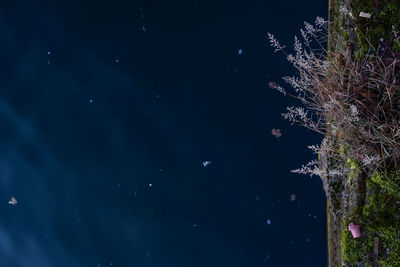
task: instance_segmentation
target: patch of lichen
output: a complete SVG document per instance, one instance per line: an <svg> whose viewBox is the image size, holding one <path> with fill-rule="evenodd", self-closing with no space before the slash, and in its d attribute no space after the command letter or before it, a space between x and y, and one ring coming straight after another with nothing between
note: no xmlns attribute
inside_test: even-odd
<svg viewBox="0 0 400 267"><path fill-rule="evenodd" d="M353 0L351 3L351 8L355 23L357 25L358 45L358 51L356 51L356 56L360 57L365 54L371 49L371 44L377 50L379 39L383 38L385 41L389 39L392 34L392 25L398 30L400 29L400 0L380 0L379 8L375 6L374 1L370 0ZM372 15L370 19L361 17L359 17L360 12L370 13ZM400 45L395 42L392 48L395 52L400 50Z"/></svg>
<svg viewBox="0 0 400 267"><path fill-rule="evenodd" d="M349 181L353 180L354 179L358 178L362 170L361 171L361 167L359 163L353 159L352 158L348 158L346 163L349 170Z"/></svg>
<svg viewBox="0 0 400 267"><path fill-rule="evenodd" d="M399 178L399 172L392 172L387 175L376 173L371 178L366 181L365 201L363 206L357 206L345 220L342 231L342 254L343 262L349 266L358 266L362 263L366 266L372 266L374 259L373 252L375 236L379 238L378 264L381 266L393 267L400 266L400 223L399 218L400 214L399 201L400 191L395 192L396 189L388 189L388 185L392 186ZM350 222L360 225L360 229L362 234L360 238L354 239L347 227ZM399 189L397 183L395 188Z"/></svg>

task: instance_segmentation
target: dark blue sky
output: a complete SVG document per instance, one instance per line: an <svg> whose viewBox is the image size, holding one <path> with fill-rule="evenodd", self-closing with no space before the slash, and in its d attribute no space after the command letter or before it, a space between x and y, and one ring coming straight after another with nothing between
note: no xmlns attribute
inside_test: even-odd
<svg viewBox="0 0 400 267"><path fill-rule="evenodd" d="M279 115L296 102L269 89L267 83L294 72L281 54L274 54L267 41L267 32L272 32L284 43L290 44L305 20L311 21L327 14L327 1L264 1L258 0L200 1L36 1L21 0L0 2L0 197L0 266L9 267L119 266L123 267L262 266L325 266L327 261L325 199L320 179L289 173L314 157L306 145L319 143L322 137L298 126L291 126ZM280 128L283 135L277 140L270 132L272 128ZM15 207L6 204L12 195L20 202ZM298 197L293 203L289 201L291 193ZM212 162L206 167L202 166L204 161Z"/></svg>

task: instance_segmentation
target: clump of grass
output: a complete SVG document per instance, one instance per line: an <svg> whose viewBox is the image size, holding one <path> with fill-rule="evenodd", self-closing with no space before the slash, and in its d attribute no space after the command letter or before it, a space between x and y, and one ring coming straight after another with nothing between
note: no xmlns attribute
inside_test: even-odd
<svg viewBox="0 0 400 267"><path fill-rule="evenodd" d="M305 22L305 28L301 30L302 39L295 37L294 44L294 55L288 53L272 34L268 35L271 46L277 51L281 51L298 72L298 76L292 77L287 76L282 79L294 88L295 94L289 93L282 87L274 83L272 87L284 94L291 96L301 101L304 107L287 107L287 113L281 115L293 123L297 122L308 128L325 135L324 147L315 146L309 147L317 153L322 150L332 158L337 159L338 164L329 170L329 175L343 175L350 171L338 152L337 148L339 140L349 145L347 151L347 156L358 161L365 172L371 174L380 168L396 167L400 161L400 99L400 53L392 50L393 42L398 42L398 34L394 29L390 40L381 40L377 49L370 43L370 49L360 58L355 57L351 47L340 33L335 36L327 36L327 21L317 17L314 25ZM328 174L317 167L318 161L313 161L292 172L319 176ZM327 51L326 46L327 39L331 40L335 47Z"/></svg>

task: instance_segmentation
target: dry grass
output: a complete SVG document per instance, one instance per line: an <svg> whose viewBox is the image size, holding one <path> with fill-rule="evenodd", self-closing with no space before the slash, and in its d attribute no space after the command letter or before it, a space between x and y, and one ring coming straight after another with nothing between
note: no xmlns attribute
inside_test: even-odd
<svg viewBox="0 0 400 267"><path fill-rule="evenodd" d="M313 25L305 22L305 28L300 31L302 39L295 37L294 44L294 55L288 53L272 34L268 34L270 44L277 51L281 51L297 71L298 76L282 78L294 89L294 93L290 93L282 87L275 83L271 83L273 88L284 94L295 98L301 101L303 107L287 107L287 113L281 114L292 123L296 122L325 136L322 146L309 146L316 154L323 150L331 159L337 159L336 164L326 171L318 169L318 162L314 160L291 172L323 176L341 175L348 174L350 170L342 158L341 153L338 149L338 140L348 145L346 151L347 156L357 161L367 174L371 174L378 170L384 170L390 168L396 168L400 161L400 103L400 52L392 52L392 46L393 42L399 42L398 34L393 28L393 36L388 40L381 40L377 50L371 44L369 51L360 58L354 57L353 48L342 35L328 36L328 22L318 17ZM326 45L329 38L335 46L327 52Z"/></svg>

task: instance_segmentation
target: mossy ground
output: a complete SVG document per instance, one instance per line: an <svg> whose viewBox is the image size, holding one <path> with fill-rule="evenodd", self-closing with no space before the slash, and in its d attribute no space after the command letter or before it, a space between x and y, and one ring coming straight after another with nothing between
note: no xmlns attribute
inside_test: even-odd
<svg viewBox="0 0 400 267"><path fill-rule="evenodd" d="M379 238L379 251L378 266L389 266L393 267L400 266L400 191L394 190L390 185L399 181L400 176L400 172L391 172L390 174L384 175L377 173L366 181L365 195L363 194L365 200L363 206L359 205L344 221L342 232L342 248L343 262L348 266L358 266L362 263L366 266L373 266L374 259L373 254L375 236ZM360 225L362 237L354 239L346 226L351 222Z"/></svg>
<svg viewBox="0 0 400 267"><path fill-rule="evenodd" d="M400 170L386 170L386 172L377 172L370 177L364 176L356 161L346 154L346 149L342 145L340 152L351 171L349 176L344 180L346 186L337 189L353 195L346 200L357 205L349 205L347 211L343 205L344 199L331 199L332 204L340 203L337 208L342 210L342 214L339 227L341 252L341 265L346 266L374 266L374 238L379 237L378 266L391 267L400 267ZM347 0L330 0L329 12L330 20L334 22L330 28L330 33L342 34L344 41L350 41L351 31L356 32L356 38L354 55L358 58L378 48L378 43L381 38L386 42L392 35L392 26L400 32L400 0L379 0L378 8L373 0L350 0L350 7L353 18L354 25L350 25L340 11L340 7L344 5ZM347 228L350 222L360 225L362 237L354 239ZM336 239L332 235L334 231L328 225L328 235L329 253L333 255L337 248L332 246L330 240ZM392 51L400 51L400 42L393 42ZM373 14L370 19L359 17L360 12ZM338 266L334 260L330 260L330 266ZM335 47L328 43L328 49ZM328 208L328 219L330 218Z"/></svg>
<svg viewBox="0 0 400 267"><path fill-rule="evenodd" d="M374 1L364 0L353 0L351 3L352 12L355 18L355 23L357 27L358 43L358 49L355 55L359 57L366 53L371 49L371 45L377 49L379 39L388 40L392 34L392 26L399 31L400 27L400 0L379 0L379 6L376 8ZM372 15L370 19L359 17L360 12L370 13ZM392 49L395 51L400 51L400 44L394 41Z"/></svg>

